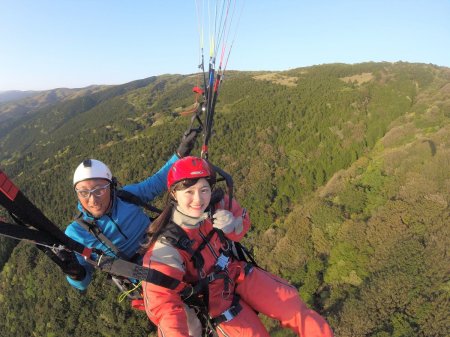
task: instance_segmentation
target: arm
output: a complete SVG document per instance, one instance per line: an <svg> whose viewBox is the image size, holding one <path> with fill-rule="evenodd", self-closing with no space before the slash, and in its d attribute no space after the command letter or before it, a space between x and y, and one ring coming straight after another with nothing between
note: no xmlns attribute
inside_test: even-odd
<svg viewBox="0 0 450 337"><path fill-rule="evenodd" d="M233 241L237 242L241 240L249 230L251 223L249 216L247 211L239 205L235 199L232 200L232 205L231 210L227 210L229 199L228 195L225 195L223 199L216 205L216 210L217 210L213 216L213 226L217 228L222 230L227 238Z"/></svg>
<svg viewBox="0 0 450 337"><path fill-rule="evenodd" d="M173 155L156 173L142 182L125 186L124 189L136 195L146 202L152 201L156 197L166 191L167 187L167 175L170 168L175 161L179 159L177 155Z"/></svg>
<svg viewBox="0 0 450 337"><path fill-rule="evenodd" d="M201 129L194 129L189 128L184 133L179 146L176 152L169 160L156 174L140 183L123 187L130 192L138 196L145 202L150 202L157 196L163 193L166 189L167 175L170 168L175 161L190 154L195 144L196 138Z"/></svg>
<svg viewBox="0 0 450 337"><path fill-rule="evenodd" d="M189 331L187 317L185 310L185 306L179 294L180 289L173 290L147 282L143 282L143 293L146 313L155 325L156 324L164 336L169 337L189 337ZM143 265L155 269L171 277L181 281L185 273L180 263L182 259L178 252L175 248L168 246L163 246L157 242L154 248L145 255Z"/></svg>

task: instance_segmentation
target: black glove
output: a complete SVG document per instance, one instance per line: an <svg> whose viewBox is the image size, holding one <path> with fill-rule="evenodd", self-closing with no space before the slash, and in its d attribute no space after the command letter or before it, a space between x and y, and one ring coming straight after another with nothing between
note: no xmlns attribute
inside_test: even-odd
<svg viewBox="0 0 450 337"><path fill-rule="evenodd" d="M84 267L80 264L76 257L74 252L68 251L64 249L59 249L54 252L62 262L58 263L64 273L74 280L79 281L83 280L86 275L86 271Z"/></svg>
<svg viewBox="0 0 450 337"><path fill-rule="evenodd" d="M188 129L184 134L182 138L181 142L176 152L178 156L178 157L182 158L189 155L193 148L195 144L196 138L199 131L199 129Z"/></svg>

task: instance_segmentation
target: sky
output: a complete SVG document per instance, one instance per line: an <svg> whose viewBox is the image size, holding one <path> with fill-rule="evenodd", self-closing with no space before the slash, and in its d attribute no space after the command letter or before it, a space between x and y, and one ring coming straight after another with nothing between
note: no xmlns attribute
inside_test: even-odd
<svg viewBox="0 0 450 337"><path fill-rule="evenodd" d="M0 0L0 91L13 90L45 90L57 88L79 88L97 84L120 84L161 74L190 74L198 71L200 43L198 8L202 8L205 40L210 32L213 19L207 20L208 0ZM276 71L327 63L394 62L398 61L428 63L450 67L450 0L230 0L235 14L229 24L227 51L232 44L227 65L227 70L269 70ZM210 0L210 9L215 1Z"/></svg>

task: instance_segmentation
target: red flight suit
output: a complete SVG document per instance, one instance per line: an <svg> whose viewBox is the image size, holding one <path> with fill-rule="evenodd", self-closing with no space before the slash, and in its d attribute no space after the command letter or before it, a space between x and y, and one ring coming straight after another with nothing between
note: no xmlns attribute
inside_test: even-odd
<svg viewBox="0 0 450 337"><path fill-rule="evenodd" d="M289 328L302 337L331 337L333 334L327 322L317 313L306 306L299 297L297 289L278 277L257 267L246 268L247 263L232 258L227 265L226 272L229 278L219 278L209 284L209 315L213 318L223 315L231 320L220 323L216 329L219 336L248 337L270 337L256 313L261 313L279 321L283 327ZM178 292L187 284L196 284L200 276L204 277L214 270L217 259L226 244L221 241L218 234L214 233L209 242L201 252L205 264L200 272L194 267L190 254L158 240L144 255L143 265L160 271L169 276L183 282L177 289L173 290L150 283L143 282L144 299L147 315L158 328L159 337L190 337L185 305ZM193 243L194 250L198 247L213 229L213 223L207 216L197 219L189 217L174 209L172 217L172 221L183 229ZM242 227L238 230L224 235L232 241L240 241L251 226L248 215L233 199L232 212L234 217L242 217ZM236 316L230 317L228 309L234 305L235 294L239 295L240 310ZM227 196L220 205L228 204Z"/></svg>

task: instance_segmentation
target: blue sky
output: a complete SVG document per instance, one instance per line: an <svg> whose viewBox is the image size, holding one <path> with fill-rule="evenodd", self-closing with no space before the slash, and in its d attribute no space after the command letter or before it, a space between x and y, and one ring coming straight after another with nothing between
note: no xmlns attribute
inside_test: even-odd
<svg viewBox="0 0 450 337"><path fill-rule="evenodd" d="M96 84L120 84L134 80L167 73L187 74L196 72L199 58L199 35L195 0L0 0L0 90L42 90L63 87L76 88ZM286 70L298 67L337 62L352 63L371 61L400 61L430 63L450 67L450 0L444 0L244 0L236 0L238 9L242 9L241 19L233 20L237 31L227 68L238 70Z"/></svg>

